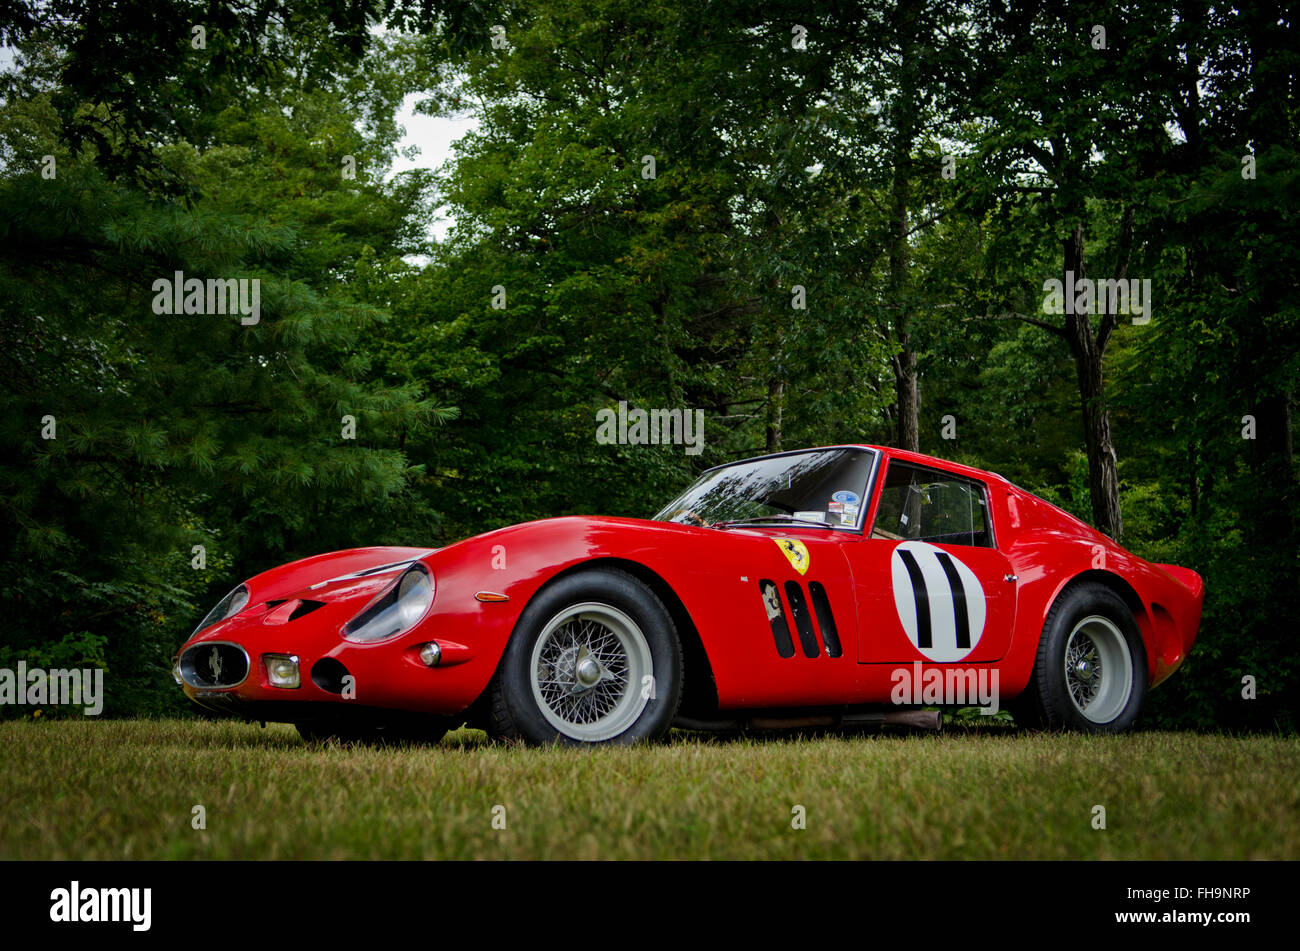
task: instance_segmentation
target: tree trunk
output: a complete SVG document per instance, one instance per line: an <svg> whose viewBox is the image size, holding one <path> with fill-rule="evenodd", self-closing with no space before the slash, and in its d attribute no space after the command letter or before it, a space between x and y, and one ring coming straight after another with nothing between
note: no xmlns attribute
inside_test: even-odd
<svg viewBox="0 0 1300 951"><path fill-rule="evenodd" d="M916 353L904 345L904 349L893 360L896 387L897 415L897 447L908 451L919 452L919 395L916 371Z"/></svg>
<svg viewBox="0 0 1300 951"><path fill-rule="evenodd" d="M910 250L907 237L909 217L910 183L906 178L910 173L910 162L899 154L895 159L903 168L896 167L893 193L894 197L889 283L891 301L897 312L895 330L900 350L892 361L895 380L897 415L896 446L902 450L919 452L919 399L917 377L917 355L911 344L907 293L910 263Z"/></svg>
<svg viewBox="0 0 1300 951"><path fill-rule="evenodd" d="M1262 269L1252 288L1251 318L1241 338L1245 353L1257 354L1258 375L1248 390L1252 398L1248 412L1255 417L1256 433L1250 448L1250 466L1257 486L1252 499L1254 531L1251 536L1257 543L1290 552L1294 550L1296 481L1292 440L1291 391L1268 371L1284 368L1284 358L1279 355L1264 356L1279 348L1275 334L1276 318L1294 295L1294 282L1287 279L1286 269ZM1252 78L1245 125L1255 154L1266 157L1276 149L1292 149L1298 133L1291 98L1276 94L1295 73L1288 68L1291 46L1284 32L1277 29L1278 17L1285 15L1285 5L1274 2L1252 4L1244 14L1249 36L1249 73ZM1267 206L1249 215L1256 234L1282 234L1289 209Z"/></svg>
<svg viewBox="0 0 1300 951"><path fill-rule="evenodd" d="M1290 393L1270 394L1258 400L1250 410L1256 421L1256 438L1251 445L1251 467L1253 473L1259 474L1273 458L1280 459L1280 472L1289 473L1294 460L1291 432L1292 428L1292 418L1290 406Z"/></svg>
<svg viewBox="0 0 1300 951"><path fill-rule="evenodd" d="M1264 395L1252 405L1250 411L1255 419L1255 440L1251 442L1249 456L1250 468L1257 488L1253 500L1255 508L1252 537L1258 545L1279 546L1287 542L1294 531L1292 514L1295 494L1294 458L1291 434L1292 418L1289 393Z"/></svg>
<svg viewBox="0 0 1300 951"><path fill-rule="evenodd" d="M1082 359L1076 359L1085 434L1085 444L1089 465L1089 483L1094 525L1098 530L1117 540L1122 537L1122 523L1118 491L1117 458L1112 439L1109 414L1104 398L1104 385L1102 371L1102 355L1092 350Z"/></svg>
<svg viewBox="0 0 1300 951"><path fill-rule="evenodd" d="M900 351L893 361L898 415L896 441L897 448L915 452L919 451L919 398L916 374L917 356L911 345L909 292L911 258L909 245L911 181L914 172L912 154L916 134L917 110L915 33L918 4L909 1L898 8L896 26L899 50L899 91L892 108L893 132L891 146L893 171L890 217L889 273L888 284L890 301L896 313L895 332Z"/></svg>
<svg viewBox="0 0 1300 951"><path fill-rule="evenodd" d="M1107 323L1114 315L1102 314L1103 332L1095 339L1088 314L1067 314L1065 327L1067 340L1075 362L1084 428L1085 444L1089 467L1089 485L1094 527L1118 541L1122 535L1122 523L1118 491L1117 458L1112 440L1109 413L1104 396L1103 361L1105 345L1108 338ZM1082 225L1077 225L1064 243L1065 272L1075 281L1085 276L1084 240ZM1073 285L1068 283L1064 290L1068 298L1074 296ZM1123 262L1121 272L1128 270Z"/></svg>
<svg viewBox="0 0 1300 951"><path fill-rule="evenodd" d="M781 451L783 407L784 399L784 381L774 375L769 379L768 388L765 452L772 453Z"/></svg>

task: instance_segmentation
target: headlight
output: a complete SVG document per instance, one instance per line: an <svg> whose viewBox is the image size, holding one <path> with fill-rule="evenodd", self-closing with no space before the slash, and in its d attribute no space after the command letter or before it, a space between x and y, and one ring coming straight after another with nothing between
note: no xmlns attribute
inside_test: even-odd
<svg viewBox="0 0 1300 951"><path fill-rule="evenodd" d="M241 584L226 595L205 617L195 630L195 634L214 624L234 616L248 604L249 594L247 587Z"/></svg>
<svg viewBox="0 0 1300 951"><path fill-rule="evenodd" d="M298 655L271 654L264 654L263 656L268 682L273 686L292 689L300 687L299 660Z"/></svg>
<svg viewBox="0 0 1300 951"><path fill-rule="evenodd" d="M423 618L431 605L434 595L434 582L431 574L421 565L417 564L408 569L393 586L368 606L344 628L344 638L356 642L373 642L386 639L411 628Z"/></svg>

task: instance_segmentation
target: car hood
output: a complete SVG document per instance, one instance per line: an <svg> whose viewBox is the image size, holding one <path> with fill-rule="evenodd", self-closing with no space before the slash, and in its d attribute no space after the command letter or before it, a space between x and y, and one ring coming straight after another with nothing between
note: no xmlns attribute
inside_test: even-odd
<svg viewBox="0 0 1300 951"><path fill-rule="evenodd" d="M350 600L373 594L393 581L395 574L413 562L431 554L438 549L395 547L371 547L344 550L310 557L286 564L254 576L247 581L250 606L270 601L298 599L328 603Z"/></svg>

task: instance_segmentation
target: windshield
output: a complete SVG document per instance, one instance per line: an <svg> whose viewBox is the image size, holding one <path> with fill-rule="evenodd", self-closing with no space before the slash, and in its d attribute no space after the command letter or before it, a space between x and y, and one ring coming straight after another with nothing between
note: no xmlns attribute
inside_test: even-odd
<svg viewBox="0 0 1300 951"><path fill-rule="evenodd" d="M698 481L653 517L657 520L701 525L768 520L774 523L793 521L816 523L838 528L857 528L866 502L867 483L877 455L872 449L836 448L769 456L707 471Z"/></svg>

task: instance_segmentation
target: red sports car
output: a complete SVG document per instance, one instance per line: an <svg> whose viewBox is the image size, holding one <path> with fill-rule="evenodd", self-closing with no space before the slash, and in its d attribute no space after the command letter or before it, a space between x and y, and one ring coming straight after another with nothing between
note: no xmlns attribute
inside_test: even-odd
<svg viewBox="0 0 1300 951"><path fill-rule="evenodd" d="M1187 656L1199 625L1204 584L1192 569L1145 562L1066 513L990 472L876 446L851 445L778 453L713 468L653 518L565 517L534 521L482 534L439 549L363 548L315 556L255 576L237 587L212 610L177 655L174 676L195 703L249 719L294 722L305 738L436 737L460 722L533 743L624 743L661 737L673 726L717 730L879 722L934 704L1008 705L1021 723L1094 732L1119 732L1134 722L1146 691L1172 674Z"/></svg>

